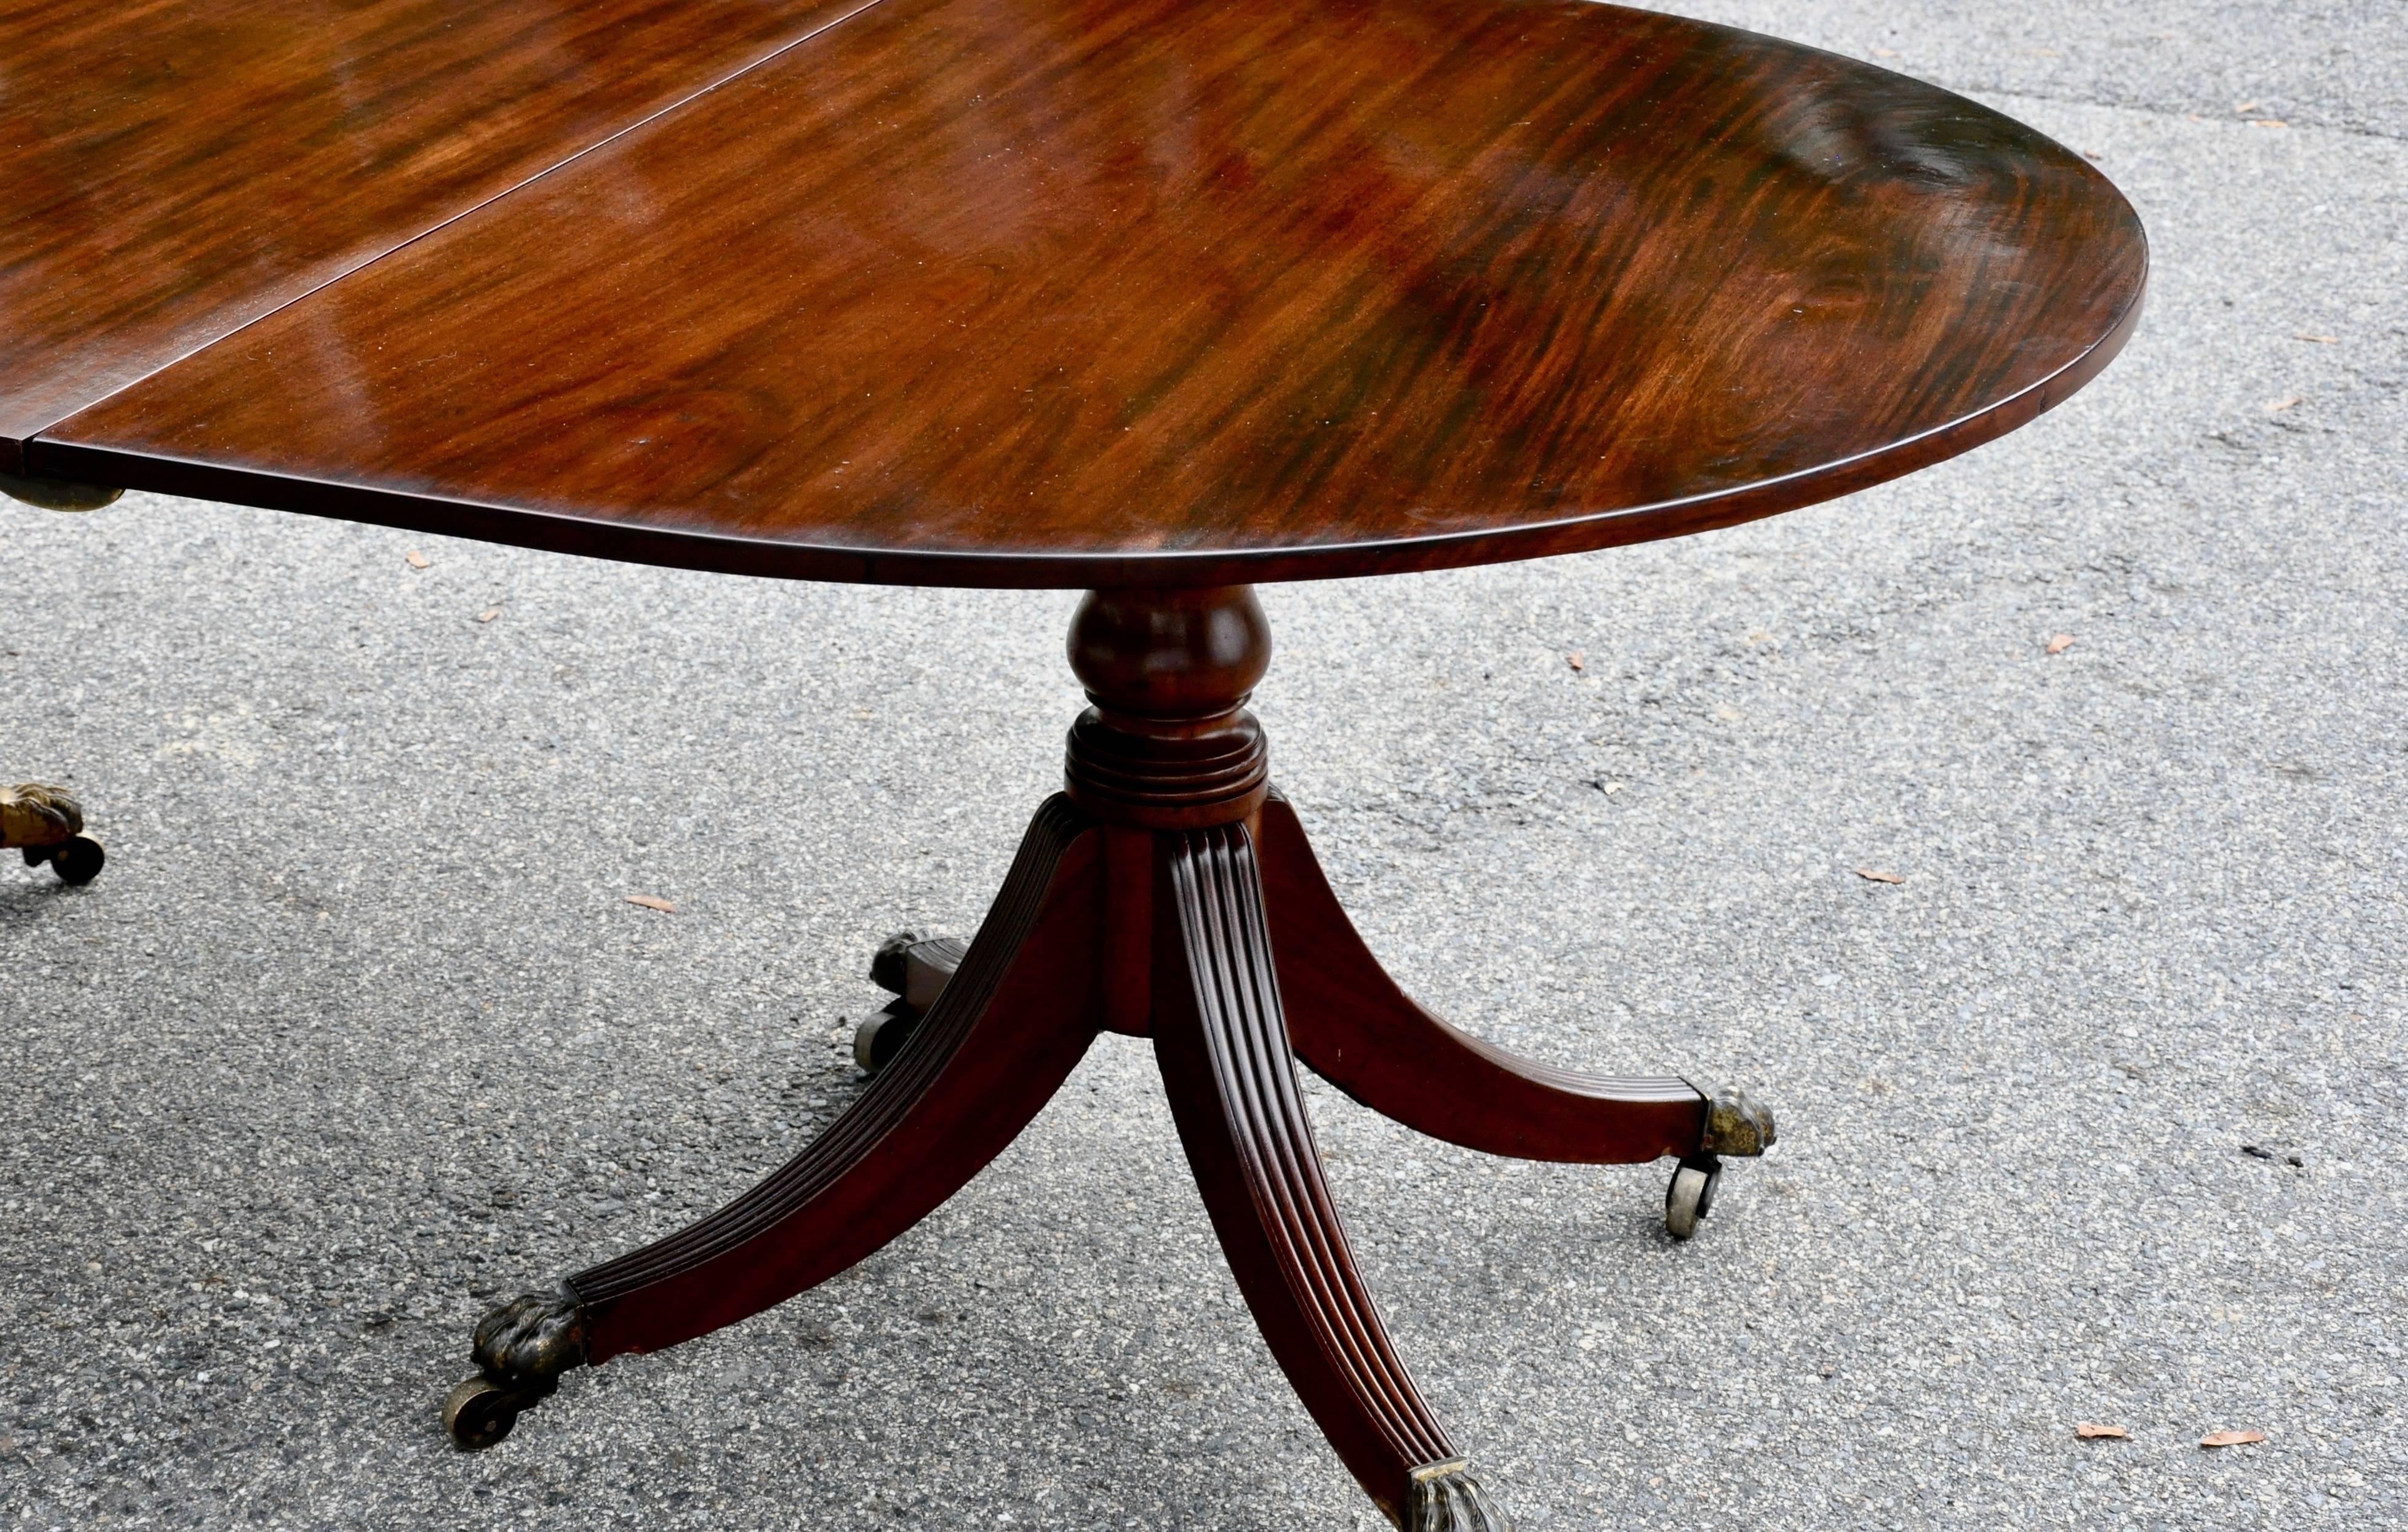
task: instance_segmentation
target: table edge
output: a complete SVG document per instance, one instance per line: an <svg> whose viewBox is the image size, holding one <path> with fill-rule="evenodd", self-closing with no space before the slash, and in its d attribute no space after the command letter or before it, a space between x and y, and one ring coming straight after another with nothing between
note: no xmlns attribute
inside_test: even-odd
<svg viewBox="0 0 2408 1532"><path fill-rule="evenodd" d="M1250 550L1227 549L1118 553L876 549L743 537L608 521L565 512L450 498L135 451L38 435L25 445L29 470L57 478L614 561L753 577L933 587L1051 589L1284 582L1438 570L1581 552L1719 529L1833 499L1912 472L1995 440L2062 403L2098 376L2129 341L2145 306L2151 256L2144 227L2132 214L2141 266L2124 310L2097 341L2047 375L1973 412L1871 451L1773 479L1674 500L1510 527L1356 542Z"/></svg>

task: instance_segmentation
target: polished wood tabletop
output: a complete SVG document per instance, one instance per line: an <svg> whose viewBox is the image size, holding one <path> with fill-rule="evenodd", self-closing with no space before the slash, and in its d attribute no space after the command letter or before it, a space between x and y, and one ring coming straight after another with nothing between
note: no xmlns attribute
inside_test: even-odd
<svg viewBox="0 0 2408 1532"><path fill-rule="evenodd" d="M492 1446L577 1368L678 1344L764 1310L855 1264L943 1204L1032 1121L1105 1030L1151 1038L1182 1147L1239 1288L1302 1404L1378 1510L1405 1532L1506 1532L1496 1493L1418 1391L1345 1239L1297 1079L1300 1062L1399 1124L1478 1152L1583 1165L1672 1159L1666 1232L1692 1236L1724 1168L1775 1144L1773 1116L1741 1089L1576 1071L1517 1057L1446 1024L1380 969L1317 866L1246 701L1270 661L1269 628L1250 582L1444 567L1678 535L1821 501L1971 448L2057 404L2102 368L2137 322L2147 250L2133 210L2085 159L1992 110L1885 70L1742 32L1578 0L23 0L0 15L0 163L15 199L0 233L0 490L64 507L141 487L605 556L766 576L1089 588L1068 647L1089 706L995 906L968 946L901 937L879 952L899 996L856 1040L872 1081L786 1164L711 1215L487 1313L443 1419L462 1446ZM10 794L69 834L72 804Z"/></svg>
<svg viewBox="0 0 2408 1532"><path fill-rule="evenodd" d="M14 0L0 10L0 151L8 211L0 221L0 472L21 472L25 440L47 426L796 41L867 0Z"/></svg>
<svg viewBox="0 0 2408 1532"><path fill-rule="evenodd" d="M60 4L42 42L60 106L12 86L6 163L60 218L9 223L0 414L36 472L666 565L801 578L1019 586L1190 584L1356 575L1535 556L1698 531L1824 500L1968 450L2056 405L2106 365L2138 318L2147 251L2133 210L2084 158L1985 107L1880 68L1744 32L1579 0L898 0L847 6L591 3L276 4L162 5L183 54ZM79 84L74 53L117 61Z"/></svg>

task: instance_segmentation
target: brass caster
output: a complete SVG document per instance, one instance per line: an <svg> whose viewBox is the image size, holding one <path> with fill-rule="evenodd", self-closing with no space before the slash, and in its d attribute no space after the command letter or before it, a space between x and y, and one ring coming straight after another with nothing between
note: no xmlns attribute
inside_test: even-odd
<svg viewBox="0 0 2408 1532"><path fill-rule="evenodd" d="M445 1430L461 1449L474 1451L493 1446L509 1436L526 1400L479 1374L464 1381L448 1394L441 1410Z"/></svg>
<svg viewBox="0 0 2408 1532"><path fill-rule="evenodd" d="M1512 1532L1512 1523L1490 1497L1461 1458L1413 1468L1402 1524L1403 1532Z"/></svg>
<svg viewBox="0 0 2408 1532"><path fill-rule="evenodd" d="M873 981L897 997L882 1009L867 1018L857 1027L853 1043L855 1062L865 1073L876 1074L886 1067L900 1051L959 966L968 945L956 938L922 938L908 930L888 938L874 952L869 975Z"/></svg>
<svg viewBox="0 0 2408 1532"><path fill-rule="evenodd" d="M1772 1111L1739 1089L1728 1089L1710 1092L1706 1124L1699 1146L1699 1153L1749 1157L1760 1156L1777 1143L1777 1132Z"/></svg>
<svg viewBox="0 0 2408 1532"><path fill-rule="evenodd" d="M480 1370L453 1388L443 1402L442 1416L447 1432L460 1448L476 1451L495 1444L509 1434L519 1414L554 1394L563 1372L588 1365L585 1310L573 1291L564 1285L556 1294L523 1296L487 1313L477 1325L472 1358Z"/></svg>
<svg viewBox="0 0 2408 1532"><path fill-rule="evenodd" d="M918 1025L921 1017L899 997L862 1022L856 1029L853 1044L854 1061L864 1073L877 1075L895 1058Z"/></svg>
<svg viewBox="0 0 2408 1532"><path fill-rule="evenodd" d="M0 786L0 846L19 849L26 866L36 866L48 862L62 880L74 886L87 883L99 874L106 858L99 841L81 833L84 822L79 803L70 794L54 787L27 783L11 787Z"/></svg>
<svg viewBox="0 0 2408 1532"><path fill-rule="evenodd" d="M1709 1153L1685 1156L1679 1164L1668 1186L1664 1214L1667 1232L1675 1240L1687 1240L1695 1235L1699 1221L1711 1212L1723 1167L1718 1158Z"/></svg>

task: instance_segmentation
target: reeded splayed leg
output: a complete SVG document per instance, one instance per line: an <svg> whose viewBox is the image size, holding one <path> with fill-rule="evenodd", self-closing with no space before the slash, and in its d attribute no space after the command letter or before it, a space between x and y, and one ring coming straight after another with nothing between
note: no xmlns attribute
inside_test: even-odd
<svg viewBox="0 0 2408 1532"><path fill-rule="evenodd" d="M1398 1355L1358 1272L1328 1192L1295 1076L1252 843L1242 823L1163 836L1154 966L1155 1047L1181 1137L1228 1262L1276 1359L1340 1456L1384 1513L1407 1532L1506 1532L1510 1523L1487 1499L1418 1392Z"/></svg>
<svg viewBox="0 0 2408 1532"><path fill-rule="evenodd" d="M625 1353L665 1349L775 1306L867 1257L935 1210L1006 1147L1064 1082L1099 1029L1100 834L1065 797L1054 797L1039 812L1000 894L955 973L903 1049L842 1115L786 1166L723 1209L670 1238L571 1277L558 1295L520 1298L480 1324L474 1359L480 1370L446 1402L447 1424L464 1446L484 1446L507 1434L517 1411L552 1393L561 1371Z"/></svg>
<svg viewBox="0 0 2408 1532"><path fill-rule="evenodd" d="M1593 1164L1646 1162L1666 1156L1760 1153L1775 1140L1771 1115L1737 1091L1706 1092L1677 1077L1615 1078L1589 1075L1523 1059L1456 1029L1407 996L1364 944L1322 872L1291 806L1274 793L1262 809L1260 851L1269 923L1294 1048L1305 1063L1362 1104L1420 1132L1477 1151L1524 1159Z"/></svg>

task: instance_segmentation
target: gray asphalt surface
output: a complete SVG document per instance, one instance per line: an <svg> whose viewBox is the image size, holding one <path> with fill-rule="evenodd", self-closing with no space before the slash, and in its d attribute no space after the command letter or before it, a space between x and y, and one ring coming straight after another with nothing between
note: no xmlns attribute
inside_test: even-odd
<svg viewBox="0 0 2408 1532"><path fill-rule="evenodd" d="M1532 1055L1744 1082L1780 1109L1784 1138L1684 1248L1660 1235L1661 1168L1564 1169L1493 1162L1415 1138L1316 1087L1315 1117L1356 1242L1426 1389L1525 1527L2383 1527L2408 1520L2402 1382L2408 823L2408 14L2394 5L1886 6L1794 2L1714 11L1963 88L2098 156L2147 219L2157 257L2150 318L2122 361L2064 409L1982 451L1854 499L1684 542L1481 571L1266 592L1282 653L1258 699L1283 780L1372 944L1434 1009ZM1070 597L795 586L630 568L141 495L88 519L5 511L13 576L0 598L0 771L79 788L113 860L88 891L0 870L0 1526L1371 1528L1377 1523L1287 1393L1224 1275L1141 1044L1108 1038L1032 1131L947 1210L842 1280L701 1343L580 1374L490 1454L452 1451L434 1413L487 1303L681 1224L771 1167L858 1092L844 1038L879 997L859 974L884 931L974 923L1053 773L1076 695L1058 651ZM2217 1428L2262 1430L2263 1445L2202 1451Z"/></svg>

